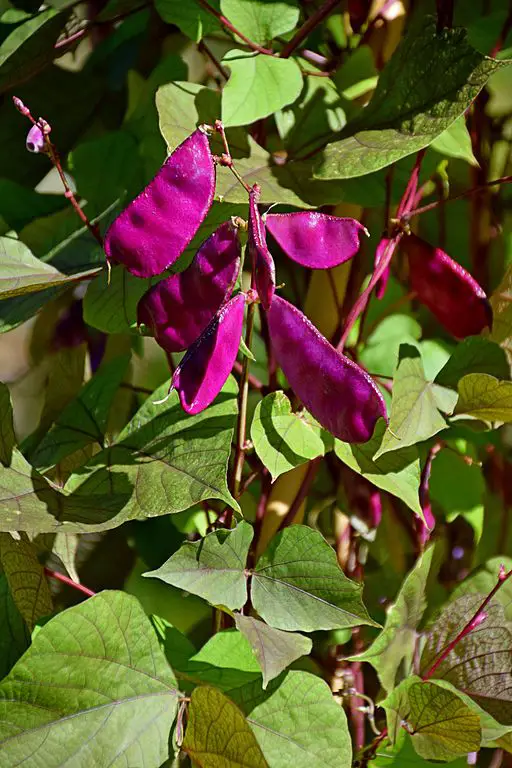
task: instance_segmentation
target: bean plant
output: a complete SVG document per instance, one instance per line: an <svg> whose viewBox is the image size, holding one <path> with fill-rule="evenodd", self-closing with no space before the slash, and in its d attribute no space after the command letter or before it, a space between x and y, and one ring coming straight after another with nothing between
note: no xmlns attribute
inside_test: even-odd
<svg viewBox="0 0 512 768"><path fill-rule="evenodd" d="M0 0L0 767L52 768L200 766L204 768L418 768L442 764L488 768L512 767L512 197L512 6L508 0L68 0Z"/></svg>

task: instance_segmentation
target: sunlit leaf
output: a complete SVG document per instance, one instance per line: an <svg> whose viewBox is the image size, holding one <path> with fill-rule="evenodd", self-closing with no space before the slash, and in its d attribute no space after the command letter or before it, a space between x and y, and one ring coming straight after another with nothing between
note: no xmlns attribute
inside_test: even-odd
<svg viewBox="0 0 512 768"><path fill-rule="evenodd" d="M512 422L512 382L499 380L493 376L485 373L471 373L461 378L458 384L459 397L455 411L456 414L465 414L488 422Z"/></svg>

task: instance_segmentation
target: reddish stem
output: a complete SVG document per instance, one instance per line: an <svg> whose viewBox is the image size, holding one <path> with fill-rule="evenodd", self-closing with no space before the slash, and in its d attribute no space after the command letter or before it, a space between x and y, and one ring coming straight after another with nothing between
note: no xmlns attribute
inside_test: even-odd
<svg viewBox="0 0 512 768"><path fill-rule="evenodd" d="M44 571L46 575L59 581L81 592L87 596L92 597L96 595L96 593L65 575L46 567L45 566Z"/></svg>
<svg viewBox="0 0 512 768"><path fill-rule="evenodd" d="M401 217L406 221L407 221L416 216L425 213L449 202L460 199L478 192L489 187L512 182L512 175L508 175L488 182L484 184L466 190L459 194L440 199L421 207L411 210L405 214Z"/></svg>
<svg viewBox="0 0 512 768"><path fill-rule="evenodd" d="M241 32L224 16L214 8L205 0L197 0L198 3L208 12L216 18L223 27L244 41L246 45L254 51L268 55L274 55L274 51L260 46L248 38Z"/></svg>
<svg viewBox="0 0 512 768"><path fill-rule="evenodd" d="M318 25L334 10L336 6L340 4L340 0L326 0L326 2L312 14L298 30L291 40L283 48L279 55L282 58L287 58L291 56L299 46Z"/></svg>

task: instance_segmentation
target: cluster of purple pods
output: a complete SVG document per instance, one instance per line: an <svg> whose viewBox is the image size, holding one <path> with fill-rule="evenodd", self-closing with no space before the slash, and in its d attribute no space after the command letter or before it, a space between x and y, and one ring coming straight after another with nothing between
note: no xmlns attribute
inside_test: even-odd
<svg viewBox="0 0 512 768"><path fill-rule="evenodd" d="M329 269L350 259L359 251L359 239L364 227L356 220L309 211L281 214L261 214L258 207L259 189L255 184L249 191L248 237L246 252L251 261L252 277L251 290L235 292L241 266L241 248L237 221L226 221L203 242L187 270L166 277L150 288L138 304L138 321L151 329L159 345L170 353L187 351L173 375L171 388L177 390L184 411L194 415L207 408L219 393L233 367L240 345L246 304L258 301L266 313L271 342L276 358L296 395L320 424L341 440L356 443L369 441L379 417L387 418L385 403L379 390L367 372L335 349L297 308L276 294L275 265L266 241L268 234L291 260L311 269ZM169 156L155 177L115 220L105 235L105 249L109 262L119 263L139 278L159 276L177 260L194 237L213 203L217 163L211 151L206 127L199 127ZM447 255L415 237L405 237L413 290L457 338L479 332L490 322L486 296L472 277Z"/></svg>

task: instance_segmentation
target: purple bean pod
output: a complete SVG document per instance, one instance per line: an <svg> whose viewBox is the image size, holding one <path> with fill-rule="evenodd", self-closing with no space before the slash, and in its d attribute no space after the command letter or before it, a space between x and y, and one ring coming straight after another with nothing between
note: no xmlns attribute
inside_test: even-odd
<svg viewBox="0 0 512 768"><path fill-rule="evenodd" d="M268 249L266 242L265 227L257 205L261 190L258 185L254 185L249 195L249 216L247 249L252 261L255 287L263 307L268 310L273 300L275 288L275 267L273 258Z"/></svg>
<svg viewBox="0 0 512 768"><path fill-rule="evenodd" d="M212 203L215 187L215 167L207 135L199 127L169 156L155 177L115 220L106 233L104 245L108 261L121 263L135 276L146 278L160 274L177 260L191 241L207 214Z"/></svg>

